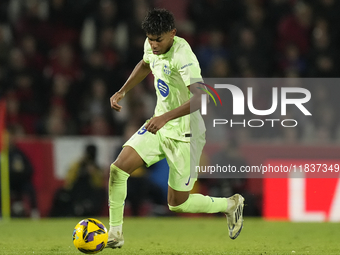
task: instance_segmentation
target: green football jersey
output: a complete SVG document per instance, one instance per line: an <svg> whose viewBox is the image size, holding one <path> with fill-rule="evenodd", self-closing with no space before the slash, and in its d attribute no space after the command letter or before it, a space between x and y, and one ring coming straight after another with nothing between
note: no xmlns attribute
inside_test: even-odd
<svg viewBox="0 0 340 255"><path fill-rule="evenodd" d="M182 38L175 36L173 44L169 51L165 54L157 55L153 54L147 38L144 45L144 53L143 60L149 64L155 79L154 80L154 84L156 91L157 99L157 103L154 116L159 116L180 106L191 98L192 94L187 87L193 83L202 81L201 72L198 61L189 44ZM201 115L199 111L196 111L188 115L167 122L165 126L161 128L158 132L162 132L163 135L170 138L183 141L189 141L190 137L185 134L190 134L194 137L205 132L205 126Z"/></svg>

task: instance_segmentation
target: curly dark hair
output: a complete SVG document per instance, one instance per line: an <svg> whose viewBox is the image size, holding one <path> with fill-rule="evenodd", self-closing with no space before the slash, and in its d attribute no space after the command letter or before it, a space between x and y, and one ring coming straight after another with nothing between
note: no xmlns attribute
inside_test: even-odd
<svg viewBox="0 0 340 255"><path fill-rule="evenodd" d="M158 36L164 33L166 33L174 29L175 29L175 25L174 18L173 14L169 11L165 9L154 9L149 11L144 20L142 23L142 28L146 34L152 35L156 35Z"/></svg>

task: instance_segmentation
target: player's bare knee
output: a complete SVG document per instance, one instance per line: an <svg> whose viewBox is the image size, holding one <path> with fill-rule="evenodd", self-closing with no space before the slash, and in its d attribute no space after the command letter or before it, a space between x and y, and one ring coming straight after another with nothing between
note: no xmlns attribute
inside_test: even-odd
<svg viewBox="0 0 340 255"><path fill-rule="evenodd" d="M114 168L111 166L114 166L122 170L124 169L122 169L123 167L123 166L118 159L114 161L111 165L110 169Z"/></svg>

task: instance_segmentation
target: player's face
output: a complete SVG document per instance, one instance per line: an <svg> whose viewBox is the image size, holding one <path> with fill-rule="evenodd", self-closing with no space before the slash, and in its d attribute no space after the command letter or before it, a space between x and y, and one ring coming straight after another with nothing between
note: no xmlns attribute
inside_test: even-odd
<svg viewBox="0 0 340 255"><path fill-rule="evenodd" d="M158 55L166 53L171 47L172 46L174 37L176 33L176 29L174 29L166 33L164 33L160 35L153 35L147 34L148 40L152 49L153 54Z"/></svg>

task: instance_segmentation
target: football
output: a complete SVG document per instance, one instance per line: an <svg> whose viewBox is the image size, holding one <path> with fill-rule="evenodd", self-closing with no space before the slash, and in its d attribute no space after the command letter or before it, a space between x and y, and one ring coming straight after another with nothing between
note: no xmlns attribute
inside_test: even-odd
<svg viewBox="0 0 340 255"><path fill-rule="evenodd" d="M75 227L73 233L73 242L76 248L80 251L87 254L94 254L99 252L103 250L107 244L108 238L108 233L106 228L103 223L96 219L88 218L89 219L84 219L79 222Z"/></svg>

